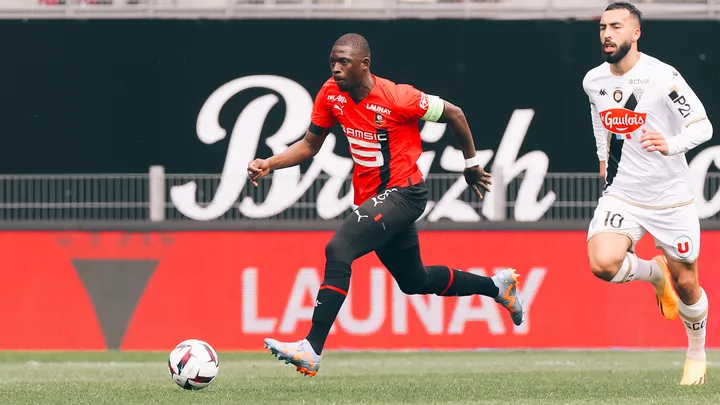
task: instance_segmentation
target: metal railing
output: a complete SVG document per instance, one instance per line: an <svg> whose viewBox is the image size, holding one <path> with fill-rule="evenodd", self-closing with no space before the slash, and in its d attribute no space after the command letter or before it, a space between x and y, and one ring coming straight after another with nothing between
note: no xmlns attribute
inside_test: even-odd
<svg viewBox="0 0 720 405"><path fill-rule="evenodd" d="M569 18L582 19L596 18L609 0L369 0L136 0L3 0L0 4L0 18L39 18L125 18L236 19L271 19L286 18L305 19L320 18L365 19L428 18L561 19ZM640 5L646 19L718 19L720 15L720 0L641 0L634 2Z"/></svg>
<svg viewBox="0 0 720 405"><path fill-rule="evenodd" d="M236 183L231 176L186 174L165 175L160 169L147 174L105 175L0 175L0 221L188 221L209 220L224 221L281 220L312 221L345 218L353 209L350 179L336 179L326 176L319 176L303 183L284 180L274 181L272 175L262 179L258 188L249 183L244 175L239 175ZM441 221L472 222L482 220L558 221L591 219L602 189L602 182L595 173L551 173L541 178L514 177L502 192L488 193L482 201L468 190L461 174L432 174L428 176L429 204L424 219L431 222ZM717 209L708 206L720 189L720 173L710 173L705 177L703 190L696 190L696 198L705 208L700 210L701 218L720 220L720 200ZM496 185L503 180L494 173Z"/></svg>

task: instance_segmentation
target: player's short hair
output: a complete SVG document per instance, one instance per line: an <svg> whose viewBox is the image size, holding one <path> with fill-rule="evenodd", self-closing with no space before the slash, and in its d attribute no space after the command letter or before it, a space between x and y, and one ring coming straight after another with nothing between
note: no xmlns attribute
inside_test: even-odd
<svg viewBox="0 0 720 405"><path fill-rule="evenodd" d="M354 33L347 33L338 38L335 42L333 46L350 46L353 50L359 54L361 58L370 57L370 47L368 41L361 35Z"/></svg>
<svg viewBox="0 0 720 405"><path fill-rule="evenodd" d="M639 25L643 24L642 23L642 14L640 10L636 6L631 3L627 2L616 2L609 4L605 11L617 10L622 9L626 10L637 20Z"/></svg>

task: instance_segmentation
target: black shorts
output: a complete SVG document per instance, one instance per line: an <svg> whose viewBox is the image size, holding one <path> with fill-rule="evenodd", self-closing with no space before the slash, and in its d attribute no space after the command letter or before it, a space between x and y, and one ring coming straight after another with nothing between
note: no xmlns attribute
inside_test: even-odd
<svg viewBox="0 0 720 405"><path fill-rule="evenodd" d="M404 187L389 187L363 203L351 214L345 219L332 239L330 244L336 252L327 252L328 256L333 255L327 259L350 262L368 253L380 249L386 252L394 250L401 250L418 245L418 232L415 223L422 215L427 205L428 197L428 191L426 183L422 181L416 185Z"/></svg>

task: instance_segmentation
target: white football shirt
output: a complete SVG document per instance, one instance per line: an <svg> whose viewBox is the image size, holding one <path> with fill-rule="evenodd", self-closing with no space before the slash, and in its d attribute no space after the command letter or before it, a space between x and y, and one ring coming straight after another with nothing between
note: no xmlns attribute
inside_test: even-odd
<svg viewBox="0 0 720 405"><path fill-rule="evenodd" d="M614 195L634 204L651 208L663 208L691 203L694 197L685 151L707 140L712 134L712 127L706 122L710 129L709 134L700 134L701 140L673 139L692 125L708 119L704 107L694 92L679 73L673 67L641 52L640 60L623 76L615 76L610 69L610 64L604 63L589 71L583 80L583 88L589 98L598 159L606 162L606 179L605 194ZM667 157L658 152L648 152L641 145L642 128L657 131L664 135L670 147L670 153Z"/></svg>

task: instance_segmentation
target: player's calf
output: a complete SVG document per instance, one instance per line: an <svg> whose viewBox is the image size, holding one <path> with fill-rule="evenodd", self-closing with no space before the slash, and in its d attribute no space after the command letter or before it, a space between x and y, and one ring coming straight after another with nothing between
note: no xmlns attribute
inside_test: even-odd
<svg viewBox="0 0 720 405"><path fill-rule="evenodd" d="M424 270L413 272L393 272L399 287L406 294L434 294L440 296L462 296L481 295L490 297L508 310L514 323L519 326L524 320L523 303L517 292L517 276L513 270L505 270L492 277L483 276L445 266L426 266ZM402 264L394 265L393 259L385 259L386 263L396 270Z"/></svg>
<svg viewBox="0 0 720 405"><path fill-rule="evenodd" d="M705 349L707 324L709 305L707 296L703 288L699 286L697 263L686 263L672 257L662 256L672 276L672 281L680 298L678 306L678 312L685 328L688 338L688 347L686 355L686 360L683 370L683 374L680 385L701 385L705 383L707 366Z"/></svg>
<svg viewBox="0 0 720 405"><path fill-rule="evenodd" d="M326 339L333 324L341 308L348 293L351 273L350 264L339 262L326 262L325 276L318 292L312 318L312 326L306 338L316 353L322 353Z"/></svg>
<svg viewBox="0 0 720 405"><path fill-rule="evenodd" d="M433 294L441 296L458 296L481 295L488 296L494 298L498 296L499 292L498 288L490 277L481 276L468 272L446 266L427 266L423 271L410 274L422 274L422 276L409 277L397 276L396 280L400 289L406 294Z"/></svg>
<svg viewBox="0 0 720 405"><path fill-rule="evenodd" d="M681 301L685 303L692 303L697 302L701 294L701 288L699 284L697 273L692 269L692 265L681 263L674 264L672 261L668 261L668 266L673 268L671 270L674 287Z"/></svg>
<svg viewBox="0 0 720 405"><path fill-rule="evenodd" d="M435 272L428 267L426 272L417 272L420 274L416 277L404 277L396 280L399 288L405 295L421 295L435 293L435 291L439 292L445 289L447 282L437 277L431 278L431 273ZM442 267L443 268L446 273L448 272L448 268ZM435 267L440 267L442 266L432 266Z"/></svg>

